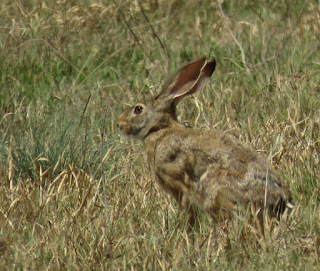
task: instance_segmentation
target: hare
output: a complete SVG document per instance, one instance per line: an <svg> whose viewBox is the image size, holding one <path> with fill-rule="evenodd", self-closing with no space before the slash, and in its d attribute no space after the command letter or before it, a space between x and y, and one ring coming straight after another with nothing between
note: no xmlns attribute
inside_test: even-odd
<svg viewBox="0 0 320 271"><path fill-rule="evenodd" d="M290 194L287 187L283 186L278 175L265 159L252 148L239 141L236 137L214 129L200 129L187 127L177 120L176 111L176 106L184 97L195 93L201 89L209 79L215 69L216 64L215 60L209 61L204 57L183 67L174 74L171 79L158 94L131 107L120 116L117 121L117 126L122 134L142 140L150 171L160 186L167 192L172 195L182 208L188 208L191 214L190 219L191 224L195 222L194 206L198 206L206 211L215 219L222 219L229 218L235 211L246 210L249 206L253 206L255 215L264 210L273 217L278 217L283 213L290 198Z"/></svg>

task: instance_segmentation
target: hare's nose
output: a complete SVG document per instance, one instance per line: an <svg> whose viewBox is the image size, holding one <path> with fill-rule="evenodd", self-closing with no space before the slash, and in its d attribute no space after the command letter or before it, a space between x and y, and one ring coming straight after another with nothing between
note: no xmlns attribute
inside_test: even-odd
<svg viewBox="0 0 320 271"><path fill-rule="evenodd" d="M121 129L121 128L123 125L121 121L121 120L118 119L116 123L116 127L119 129Z"/></svg>

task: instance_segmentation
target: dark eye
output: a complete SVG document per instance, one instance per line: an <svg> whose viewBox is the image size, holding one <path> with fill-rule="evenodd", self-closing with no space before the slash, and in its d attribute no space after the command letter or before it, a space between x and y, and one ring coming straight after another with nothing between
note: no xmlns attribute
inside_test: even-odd
<svg viewBox="0 0 320 271"><path fill-rule="evenodd" d="M141 114L143 111L143 107L139 105L135 106L134 110L134 114Z"/></svg>

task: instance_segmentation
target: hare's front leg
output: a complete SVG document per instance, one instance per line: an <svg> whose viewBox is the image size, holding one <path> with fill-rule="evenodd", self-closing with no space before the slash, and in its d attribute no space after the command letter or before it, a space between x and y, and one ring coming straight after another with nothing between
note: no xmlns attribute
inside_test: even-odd
<svg viewBox="0 0 320 271"><path fill-rule="evenodd" d="M199 230L200 226L199 220L197 218L198 213L197 212L197 207L190 199L187 195L183 195L181 198L180 207L182 210L183 211L187 211L189 216L188 219L187 232L189 233L193 231L194 230Z"/></svg>
<svg viewBox="0 0 320 271"><path fill-rule="evenodd" d="M188 221L187 232L191 232L194 226L198 226L196 227L199 228L199 223L197 219L197 209L195 205L195 200L192 200L192 196L194 193L194 188L191 182L187 176L183 180L174 178L165 174L163 170L161 174L156 174L158 184L175 199L178 204L179 204L180 212L188 212L188 217L189 215Z"/></svg>

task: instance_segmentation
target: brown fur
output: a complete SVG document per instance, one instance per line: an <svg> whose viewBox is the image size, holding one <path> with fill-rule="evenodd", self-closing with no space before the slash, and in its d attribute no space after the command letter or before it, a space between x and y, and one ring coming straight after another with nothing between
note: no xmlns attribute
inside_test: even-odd
<svg viewBox="0 0 320 271"><path fill-rule="evenodd" d="M184 209L195 204L206 210L213 217L219 219L229 217L233 211L245 210L251 203L256 209L269 210L271 215L278 216L284 211L285 203L290 197L288 189L282 185L279 177L272 167L252 148L242 143L235 137L216 130L205 130L193 128L187 128L176 120L175 106L184 96L192 94L200 89L211 75L215 68L215 61L208 62L204 57L197 61L185 66L177 72L162 91L155 97L134 106L122 114L117 121L117 125L122 133L141 139L143 142L150 170L160 186L174 197ZM190 222L194 221L193 215ZM142 113L138 107L142 107Z"/></svg>

